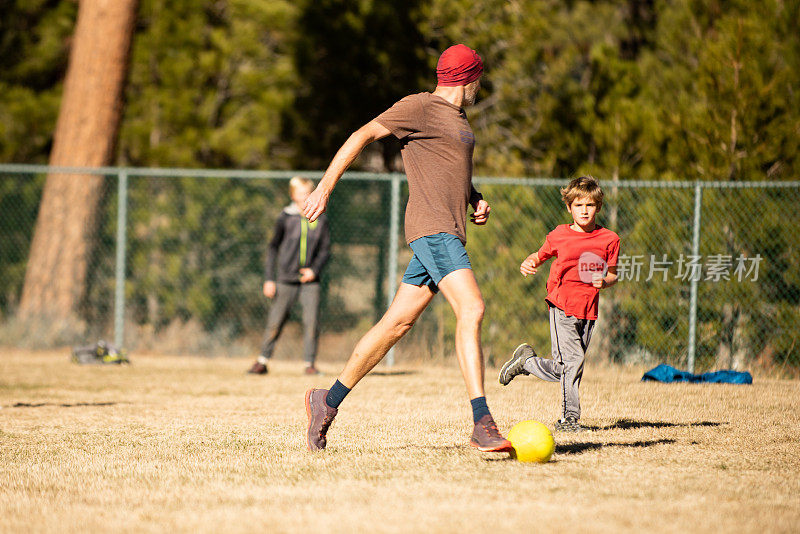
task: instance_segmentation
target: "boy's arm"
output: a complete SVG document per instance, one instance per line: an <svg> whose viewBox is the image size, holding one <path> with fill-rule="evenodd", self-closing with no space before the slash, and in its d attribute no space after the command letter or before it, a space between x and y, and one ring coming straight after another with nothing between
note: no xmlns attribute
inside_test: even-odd
<svg viewBox="0 0 800 534"><path fill-rule="evenodd" d="M524 260L520 266L520 272L525 276L536 274L538 267L540 266L551 257L555 256L557 253L551 238L552 233L547 235L544 242L537 252L532 253Z"/></svg>
<svg viewBox="0 0 800 534"><path fill-rule="evenodd" d="M372 142L387 136L392 132L376 121L372 120L351 135L337 152L324 174L318 185L305 202L303 214L311 222L315 221L326 209L329 198L335 186L345 171L353 162L365 147Z"/></svg>
<svg viewBox="0 0 800 534"><path fill-rule="evenodd" d="M520 266L520 272L525 276L532 275L536 274L538 267L544 262L539 260L538 252L534 252L525 259Z"/></svg>
<svg viewBox="0 0 800 534"><path fill-rule="evenodd" d="M601 273L594 273L592 283L595 288L601 289L610 287L616 284L618 280L617 271L617 266L609 266L607 274L603 277Z"/></svg>
<svg viewBox="0 0 800 534"><path fill-rule="evenodd" d="M609 244L608 249L607 260L609 265L605 276L600 273L596 273L593 275L592 284L596 289L601 289L613 286L618 281L617 270L617 266L620 244L619 238L618 237Z"/></svg>

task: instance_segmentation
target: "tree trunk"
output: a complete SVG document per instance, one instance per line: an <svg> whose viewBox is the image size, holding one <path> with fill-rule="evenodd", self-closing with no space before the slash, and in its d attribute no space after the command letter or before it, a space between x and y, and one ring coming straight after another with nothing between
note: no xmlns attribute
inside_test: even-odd
<svg viewBox="0 0 800 534"><path fill-rule="evenodd" d="M91 167L111 164L121 115L123 90L127 70L138 0L81 0L49 165ZM87 271L102 198L104 180L103 176L50 174L45 184L28 261L20 308L21 315L64 318L74 316L85 293Z"/></svg>

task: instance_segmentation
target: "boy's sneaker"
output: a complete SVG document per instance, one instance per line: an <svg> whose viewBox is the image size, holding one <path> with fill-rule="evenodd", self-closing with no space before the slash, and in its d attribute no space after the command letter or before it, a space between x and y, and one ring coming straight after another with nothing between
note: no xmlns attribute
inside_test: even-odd
<svg viewBox="0 0 800 534"><path fill-rule="evenodd" d="M305 399L305 405L308 418L307 440L308 450L313 451L322 450L326 448L326 434L330 426L338 412L338 409L328 406L326 402L328 390L322 389L310 389L306 392Z"/></svg>
<svg viewBox="0 0 800 534"><path fill-rule="evenodd" d="M482 417L475 425L470 441L470 445L482 452L507 452L513 449L511 442L505 439L500 433L492 416L487 414Z"/></svg>
<svg viewBox="0 0 800 534"><path fill-rule="evenodd" d="M581 432L587 430L587 429L581 426L577 418L571 416L569 417L563 418L557 421L554 426L556 431L567 432Z"/></svg>
<svg viewBox="0 0 800 534"><path fill-rule="evenodd" d="M305 367L304 374L313 376L316 375L320 375L321 373L316 367L312 365L309 365Z"/></svg>
<svg viewBox="0 0 800 534"><path fill-rule="evenodd" d="M268 373L268 369L266 365L257 361L253 365L247 372L249 374L258 374L262 375Z"/></svg>
<svg viewBox="0 0 800 534"><path fill-rule="evenodd" d="M510 360L504 363L499 374L499 382L503 385L508 385L513 378L518 375L529 375L530 373L523 368L525 361L529 358L537 356L534 350L528 343L522 343L514 351Z"/></svg>

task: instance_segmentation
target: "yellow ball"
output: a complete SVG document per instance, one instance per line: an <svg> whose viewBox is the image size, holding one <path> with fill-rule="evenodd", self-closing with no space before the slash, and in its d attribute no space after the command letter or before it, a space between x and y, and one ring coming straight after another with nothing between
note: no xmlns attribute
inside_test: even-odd
<svg viewBox="0 0 800 534"><path fill-rule="evenodd" d="M516 424L510 431L508 435L508 440L512 443L515 453L517 459L522 462L533 462L544 463L549 461L554 451L555 447L554 439L548 427L538 421L528 420Z"/></svg>

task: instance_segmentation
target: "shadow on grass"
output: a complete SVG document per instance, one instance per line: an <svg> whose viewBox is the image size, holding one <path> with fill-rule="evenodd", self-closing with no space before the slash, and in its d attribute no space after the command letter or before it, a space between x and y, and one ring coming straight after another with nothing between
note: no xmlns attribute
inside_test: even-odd
<svg viewBox="0 0 800 534"><path fill-rule="evenodd" d="M487 462L503 462L516 461L516 457L510 453L482 453L488 455L481 458ZM493 456L488 456L490 454Z"/></svg>
<svg viewBox="0 0 800 534"><path fill-rule="evenodd" d="M67 403L54 403L50 402L32 403L19 402L12 405L7 406L7 408L34 408L51 406L72 408L73 407L91 407L114 406L122 403L114 402L89 402Z"/></svg>
<svg viewBox="0 0 800 534"><path fill-rule="evenodd" d="M640 421L625 419L621 419L607 426L599 426L583 425L589 430L631 429L644 428L658 428L681 427L713 427L722 425L727 423L705 421L699 422L679 423L675 423L660 421Z"/></svg>
<svg viewBox="0 0 800 534"><path fill-rule="evenodd" d="M418 371L410 370L399 370L395 371L389 370L373 370L369 372L369 376L395 376L414 375L419 373Z"/></svg>
<svg viewBox="0 0 800 534"><path fill-rule="evenodd" d="M675 439L659 439L661 440L641 441L622 443L577 443L557 444L555 450L555 454L580 454L589 451L597 450L609 447L632 448L641 448L664 444L670 444L675 443Z"/></svg>
<svg viewBox="0 0 800 534"><path fill-rule="evenodd" d="M661 440L641 441L622 443L577 443L557 444L553 454L562 455L575 455L608 447L631 448L641 448L664 444L672 444L676 441L672 439L659 439ZM494 462L515 461L516 458L513 452L505 456L501 456L495 455L482 458L488 462ZM553 463L559 461L556 459L551 459L549 463Z"/></svg>
<svg viewBox="0 0 800 534"><path fill-rule="evenodd" d="M441 451L457 451L465 449L463 445L419 445L408 444L386 448L393 450L412 450L410 449L418 450Z"/></svg>

